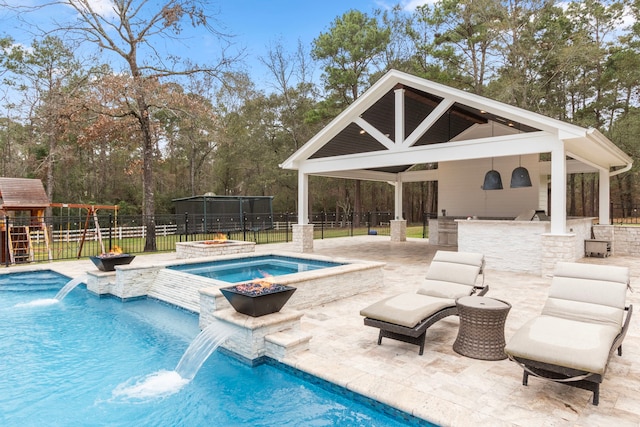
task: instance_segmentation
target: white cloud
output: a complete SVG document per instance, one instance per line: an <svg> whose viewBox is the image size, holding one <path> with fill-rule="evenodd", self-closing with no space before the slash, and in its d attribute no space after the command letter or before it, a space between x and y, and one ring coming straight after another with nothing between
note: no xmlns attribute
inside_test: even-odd
<svg viewBox="0 0 640 427"><path fill-rule="evenodd" d="M113 3L111 0L90 0L88 1L90 8L91 6L92 11L96 13L104 18L111 18L116 16ZM76 0L69 0L71 4L72 3L76 3L79 7L82 4Z"/></svg>
<svg viewBox="0 0 640 427"><path fill-rule="evenodd" d="M403 10L408 11L413 11L419 6L421 6L425 4L433 4L437 1L435 0L404 0L406 1L401 1L401 3Z"/></svg>
<svg viewBox="0 0 640 427"><path fill-rule="evenodd" d="M419 6L426 4L433 4L438 0L401 0L399 3L404 12L412 12ZM398 2L397 1L381 0L376 0L375 2L377 6L383 9L388 10L392 9Z"/></svg>
<svg viewBox="0 0 640 427"><path fill-rule="evenodd" d="M114 8L113 4L111 0L90 0L89 3L94 11L99 14L103 16L109 16L114 14Z"/></svg>

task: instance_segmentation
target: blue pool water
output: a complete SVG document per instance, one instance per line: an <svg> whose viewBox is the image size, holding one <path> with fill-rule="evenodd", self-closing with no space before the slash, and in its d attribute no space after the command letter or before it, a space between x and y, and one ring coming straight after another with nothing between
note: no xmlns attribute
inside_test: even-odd
<svg viewBox="0 0 640 427"><path fill-rule="evenodd" d="M247 281L268 276L277 276L343 265L339 263L282 256L274 255L264 255L266 256L248 257L236 260L228 260L189 264L168 267L168 268L231 283L235 283Z"/></svg>
<svg viewBox="0 0 640 427"><path fill-rule="evenodd" d="M81 286L71 291L60 303L44 306L23 305L39 299L51 300L67 281L66 277L51 272L0 274L0 426L204 426L394 426L427 424L414 418L401 419L376 410L373 405L340 393L280 365L264 364L253 368L219 352L214 352L205 362L193 380L176 393L151 398L133 394L121 395L118 391L137 384L152 374L173 370L192 340L199 332L197 315L148 299L125 302L110 298L97 298Z"/></svg>

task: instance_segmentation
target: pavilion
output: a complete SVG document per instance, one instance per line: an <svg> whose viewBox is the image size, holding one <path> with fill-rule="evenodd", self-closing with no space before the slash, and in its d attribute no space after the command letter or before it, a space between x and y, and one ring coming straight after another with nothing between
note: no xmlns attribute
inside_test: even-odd
<svg viewBox="0 0 640 427"><path fill-rule="evenodd" d="M633 160L596 129L587 129L392 69L282 164L281 168L298 170L298 223L294 231L294 240L302 252L313 250L313 226L308 223L309 175L387 182L395 187L394 221L392 221L392 241L403 241L406 224L402 216L402 187L405 182L438 181L438 218L430 228L430 240L440 221L454 221L457 228L453 244L460 250L482 250L495 268L540 272L547 270L543 258L573 260L584 256L583 241L591 236L591 223L609 224L610 177L630 170ZM566 176L571 173L598 173L598 218L567 219L566 198ZM523 242L505 245L504 232L517 235ZM527 259L537 254L541 261L530 269ZM508 180L514 171L521 175L508 186ZM521 260L514 259L512 254L525 252ZM531 178L521 181L523 168ZM437 164L437 169L425 169L426 164ZM527 212L539 212L539 216L520 215ZM494 181L499 177L506 177L504 184ZM434 233L433 242L440 245L437 237ZM542 217L549 221L530 221ZM519 229L514 233L514 223Z"/></svg>

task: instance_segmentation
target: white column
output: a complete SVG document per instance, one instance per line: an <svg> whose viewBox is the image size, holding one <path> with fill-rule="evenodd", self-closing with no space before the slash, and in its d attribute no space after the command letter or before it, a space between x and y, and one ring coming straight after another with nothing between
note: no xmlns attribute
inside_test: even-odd
<svg viewBox="0 0 640 427"><path fill-rule="evenodd" d="M404 141L405 135L405 108L404 97L405 89L396 89L395 93L395 143L398 147Z"/></svg>
<svg viewBox="0 0 640 427"><path fill-rule="evenodd" d="M551 234L565 234L566 224L566 164L564 148L562 147L553 150L551 154L551 228L550 230Z"/></svg>
<svg viewBox="0 0 640 427"><path fill-rule="evenodd" d="M309 204L308 201L309 200L308 193L308 175L298 170L298 224L304 225L308 223Z"/></svg>
<svg viewBox="0 0 640 427"><path fill-rule="evenodd" d="M402 198L403 188L403 184L401 179L397 179L399 180L395 182L395 192L394 215L394 220L402 220L403 218L402 213L403 209L402 208L403 202Z"/></svg>
<svg viewBox="0 0 640 427"><path fill-rule="evenodd" d="M610 178L608 170L600 170L599 173L599 224L604 225L610 224L610 212L609 208L610 200Z"/></svg>

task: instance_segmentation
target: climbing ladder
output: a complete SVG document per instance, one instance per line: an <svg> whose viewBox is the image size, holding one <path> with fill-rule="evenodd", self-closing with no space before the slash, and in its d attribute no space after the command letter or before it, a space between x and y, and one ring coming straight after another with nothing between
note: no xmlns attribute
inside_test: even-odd
<svg viewBox="0 0 640 427"><path fill-rule="evenodd" d="M30 262L35 261L34 249L31 237L31 230L29 226L21 225L9 225L7 234L10 262L13 264ZM46 224L42 221L38 226L43 232L46 249L48 253L48 259L52 260L52 253L49 242L49 237Z"/></svg>
<svg viewBox="0 0 640 427"><path fill-rule="evenodd" d="M33 250L28 226L10 226L8 236L9 242L8 249L9 247L10 260L12 264L28 262L33 260Z"/></svg>

